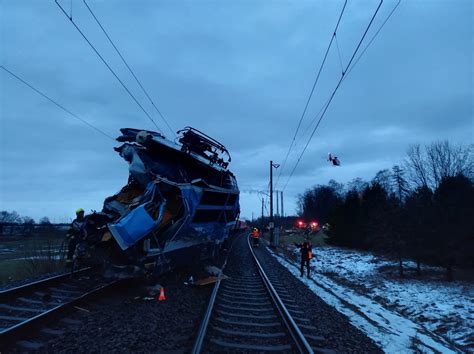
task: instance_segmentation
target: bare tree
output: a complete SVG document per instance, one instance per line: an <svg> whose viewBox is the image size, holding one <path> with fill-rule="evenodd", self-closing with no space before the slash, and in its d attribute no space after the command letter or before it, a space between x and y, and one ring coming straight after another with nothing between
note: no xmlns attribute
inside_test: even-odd
<svg viewBox="0 0 474 354"><path fill-rule="evenodd" d="M474 149L472 144L468 146L462 145L453 145L446 140L431 143L422 150L419 144L411 146L407 152L407 157L405 161L405 167L409 173L409 177L412 183L417 187L422 187L427 186L434 191L444 178L457 176L461 174L469 178L473 179L474 168L473 151Z"/></svg>
<svg viewBox="0 0 474 354"><path fill-rule="evenodd" d="M456 176L462 174L467 177L471 177L473 169L472 152L472 146L452 145L446 140L432 143L426 147L426 152L429 171L431 180L435 187L439 186L439 185L444 178Z"/></svg>
<svg viewBox="0 0 474 354"><path fill-rule="evenodd" d="M410 146L407 152L407 157L405 163L406 168L409 172L410 179L415 186L420 187L429 186L429 173L428 173L426 160L419 144L414 145Z"/></svg>
<svg viewBox="0 0 474 354"><path fill-rule="evenodd" d="M44 217L39 220L39 224L46 225L50 225L51 223L48 217L44 216L46 217Z"/></svg>
<svg viewBox="0 0 474 354"><path fill-rule="evenodd" d="M347 187L348 191L354 190L355 191L360 194L364 189L368 187L368 183L361 178L359 177L357 177L347 183Z"/></svg>
<svg viewBox="0 0 474 354"><path fill-rule="evenodd" d="M388 169L384 169L379 171L378 171L375 176L372 180L371 182L373 183L377 183L388 193L386 194L391 194L392 192L391 178L391 174L389 170Z"/></svg>
<svg viewBox="0 0 474 354"><path fill-rule="evenodd" d="M340 197L343 197L344 195L345 190L344 185L343 183L340 183L333 179L332 179L328 182L328 186L334 190L336 194Z"/></svg>
<svg viewBox="0 0 474 354"><path fill-rule="evenodd" d="M20 223L21 221L21 216L15 211L10 212L6 211L0 211L0 223Z"/></svg>

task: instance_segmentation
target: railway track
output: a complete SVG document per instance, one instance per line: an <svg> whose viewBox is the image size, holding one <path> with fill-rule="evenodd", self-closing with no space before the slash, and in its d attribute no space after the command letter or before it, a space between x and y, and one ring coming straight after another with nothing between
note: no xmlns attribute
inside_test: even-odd
<svg viewBox="0 0 474 354"><path fill-rule="evenodd" d="M268 264L262 261L261 263L274 288L285 305L290 311L294 320L308 342L315 352L321 352L328 353L332 351L325 348L326 346L326 339L322 336L315 335L317 332L317 328L312 325L310 320L305 315L304 308L300 306L290 294L285 283L281 279L277 271ZM257 259L262 259L264 255L261 253L268 252L263 247L259 247L255 252Z"/></svg>
<svg viewBox="0 0 474 354"><path fill-rule="evenodd" d="M267 275L250 245L248 236L236 240L225 268L227 274L230 278L216 283L191 353L210 352L290 352L313 353L314 351L295 321L294 316L301 313L296 304L290 304L291 298L285 304Z"/></svg>
<svg viewBox="0 0 474 354"><path fill-rule="evenodd" d="M84 300L100 293L117 284L118 280L106 280L94 273L91 268L85 268L75 272L54 276L6 290L0 292L0 349L9 345L26 334L31 333L31 329L35 328L49 321L55 316L69 309ZM56 331L50 331L52 335Z"/></svg>

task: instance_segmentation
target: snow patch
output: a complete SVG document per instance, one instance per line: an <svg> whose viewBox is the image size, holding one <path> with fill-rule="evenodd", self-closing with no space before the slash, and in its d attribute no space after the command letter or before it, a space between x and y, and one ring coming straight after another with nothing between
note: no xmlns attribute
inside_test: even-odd
<svg viewBox="0 0 474 354"><path fill-rule="evenodd" d="M447 324L445 316L452 316L452 322L447 333L448 338L464 349L472 350L474 321L472 316L473 286L468 284L455 284L443 285L411 280L401 281L383 279L379 271L380 267L388 265L388 261L380 260L373 255L360 252L343 250L331 247L317 248L315 255L317 260L312 263L313 279L299 278L299 266L277 254L270 252L277 260L327 303L348 317L351 323L372 338L384 351L392 353L412 351L452 353L461 352L442 337L432 331L442 324ZM345 279L354 287L344 283ZM362 287L362 291L356 287Z"/></svg>

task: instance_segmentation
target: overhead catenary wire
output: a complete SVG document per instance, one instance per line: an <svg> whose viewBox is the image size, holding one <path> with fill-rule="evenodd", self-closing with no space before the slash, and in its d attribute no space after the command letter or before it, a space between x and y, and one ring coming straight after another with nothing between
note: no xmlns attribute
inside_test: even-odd
<svg viewBox="0 0 474 354"><path fill-rule="evenodd" d="M368 43L362 51L361 53L355 61L351 68L347 71L346 76L350 73L357 64L361 58L365 53L374 40L385 25L391 17L400 4L402 0L398 0L398 1L392 9L378 29L369 41Z"/></svg>
<svg viewBox="0 0 474 354"><path fill-rule="evenodd" d="M343 7L339 15L338 20L335 27L324 56L313 84L312 88L308 97L303 111L300 118L295 132L281 167L278 175L276 181L275 186L277 186L282 172L285 167L290 153L295 143L296 138L307 110L320 76L323 68L325 64L328 54L332 46L334 40L336 36L337 31L343 15L347 4L347 0L345 0Z"/></svg>
<svg viewBox="0 0 474 354"><path fill-rule="evenodd" d="M162 132L159 127L153 119L136 98L112 68L86 36L74 21L72 17L68 16L67 12L64 9L58 2L58 0L54 0L56 4L63 13L69 20L95 53L106 66L133 100L158 130L161 134Z"/></svg>
<svg viewBox="0 0 474 354"><path fill-rule="evenodd" d="M398 1L387 16L373 36L371 38L360 54L345 74L342 82L344 82L365 53L369 47L378 35L382 29L391 17L401 2L401 0ZM304 130L304 131L309 133L311 131L312 127L328 102L330 98L329 96L326 101L321 107L317 114L315 115L313 119ZM308 134L303 134L302 138L307 135Z"/></svg>
<svg viewBox="0 0 474 354"><path fill-rule="evenodd" d="M101 23L93 11L85 0L83 2L92 16L107 38L110 43L113 47L131 74L150 102L161 118L167 126L173 135L176 135L175 131L173 130L168 122L162 113L158 108L136 75L123 56Z"/></svg>
<svg viewBox="0 0 474 354"><path fill-rule="evenodd" d="M298 158L283 188L285 190L294 173L300 162L302 157L304 154L316 131L325 115L325 114L341 84L345 77L345 75L342 75L339 80L337 84L325 106L318 121L309 138L304 148ZM371 26L384 0L380 0L380 1L376 9L359 42L343 72L347 72L359 49Z"/></svg>
<svg viewBox="0 0 474 354"><path fill-rule="evenodd" d="M342 75L344 75L344 73L342 59L341 53L339 45L337 38L337 36L335 36L337 50L338 52L339 61L341 69Z"/></svg>
<svg viewBox="0 0 474 354"><path fill-rule="evenodd" d="M45 98L64 111L74 118L80 121L101 134L114 141L116 140L111 136L99 128L96 127L90 123L68 109L35 87L13 72L2 65L0 65L0 68L22 83L27 86L38 94Z"/></svg>

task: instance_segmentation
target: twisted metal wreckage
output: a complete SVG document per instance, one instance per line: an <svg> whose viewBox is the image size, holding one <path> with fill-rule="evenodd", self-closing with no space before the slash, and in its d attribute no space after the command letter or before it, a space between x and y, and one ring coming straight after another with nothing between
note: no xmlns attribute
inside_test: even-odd
<svg viewBox="0 0 474 354"><path fill-rule="evenodd" d="M178 143L168 140L161 133L128 128L121 129L122 135L116 139L124 145L114 148L129 164L129 182L115 195L105 199L102 211L87 215L84 231L84 242L76 248L76 258L86 255L86 259L93 260L104 265L108 273L127 272L160 274L175 267L192 264L215 257L235 223L239 213L239 191L235 177L227 168L231 160L229 153L223 145L195 129L188 127L179 131Z"/></svg>

